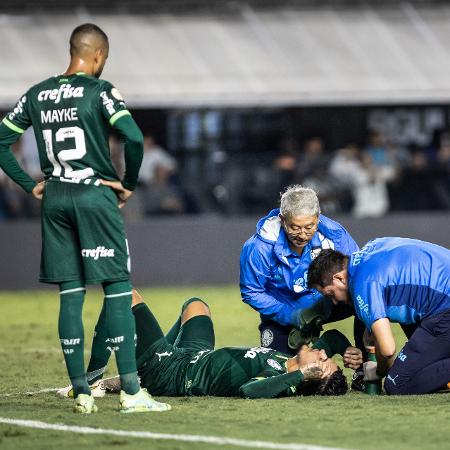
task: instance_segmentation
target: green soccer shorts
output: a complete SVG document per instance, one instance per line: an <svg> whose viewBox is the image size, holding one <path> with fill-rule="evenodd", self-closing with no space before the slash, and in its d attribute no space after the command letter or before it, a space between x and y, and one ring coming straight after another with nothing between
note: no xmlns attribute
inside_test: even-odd
<svg viewBox="0 0 450 450"><path fill-rule="evenodd" d="M169 396L181 396L186 394L186 368L198 358L202 353L213 351L215 340L213 325L210 317L204 315L193 317L182 326L174 343L168 342L150 311L144 303L133 308L136 323L137 345L136 359L142 386L148 389L151 394Z"/></svg>
<svg viewBox="0 0 450 450"><path fill-rule="evenodd" d="M42 244L40 281L48 283L59 283L67 281L83 281L87 284L96 284L108 281L123 281L129 279L130 264L128 248L123 221L119 211L117 197L111 188L101 185L94 185L94 179L90 185L48 180L45 185L41 216L42 228Z"/></svg>

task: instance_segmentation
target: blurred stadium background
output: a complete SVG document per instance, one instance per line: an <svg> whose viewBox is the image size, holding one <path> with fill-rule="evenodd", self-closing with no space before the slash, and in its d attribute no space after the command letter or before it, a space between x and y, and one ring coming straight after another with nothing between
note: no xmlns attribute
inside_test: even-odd
<svg viewBox="0 0 450 450"><path fill-rule="evenodd" d="M2 0L0 7L0 110L4 115L33 83L65 70L68 59L68 38L73 27L86 21L97 23L110 36L111 52L103 77L117 85L147 138L140 187L124 211L131 246L134 284L141 285L238 283L238 257L243 241L252 233L257 219L278 204L279 191L292 182L311 186L318 191L324 213L341 221L361 244L376 236L398 235L422 238L450 248L450 1L377 1L249 0L245 2L217 0L90 0ZM17 189L0 173L0 286L4 289L36 288L40 247L39 204ZM16 156L33 176L40 177L34 138L30 130L15 147ZM120 143L111 135L111 147L119 172L122 168Z"/></svg>

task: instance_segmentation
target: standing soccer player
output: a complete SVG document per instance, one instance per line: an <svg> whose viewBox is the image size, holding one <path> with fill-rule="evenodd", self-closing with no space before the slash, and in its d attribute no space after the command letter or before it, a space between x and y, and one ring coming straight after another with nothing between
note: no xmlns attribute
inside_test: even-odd
<svg viewBox="0 0 450 450"><path fill-rule="evenodd" d="M138 383L135 355L135 326L130 307L132 290L129 279L129 256L123 221L118 209L128 200L136 184L143 153L143 137L117 89L109 82L99 79L108 56L109 46L107 35L95 24L83 24L74 29L70 38L70 64L64 74L49 78L30 88L0 125L0 166L20 187L42 201L42 248L40 281L59 285L60 295L59 334L68 372L74 389L74 412L91 413L97 410L86 377L84 363L84 336L82 313L86 284L102 284L105 296L104 311L110 348L114 350L123 390L120 397L120 412L161 411L170 409L169 405L156 402ZM36 183L19 165L9 148L31 124L33 126L38 147L41 167L46 181ZM110 160L108 140L110 126L114 127L124 141L126 170L121 182Z"/></svg>

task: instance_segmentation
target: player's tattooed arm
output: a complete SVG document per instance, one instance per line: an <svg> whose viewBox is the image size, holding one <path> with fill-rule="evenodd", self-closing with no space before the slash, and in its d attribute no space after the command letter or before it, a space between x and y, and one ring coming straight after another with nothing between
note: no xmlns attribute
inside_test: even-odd
<svg viewBox="0 0 450 450"><path fill-rule="evenodd" d="M325 361L318 361L313 363L309 363L303 366L299 367L299 371L303 374L304 380L319 380L328 377L331 373L331 369L329 364Z"/></svg>

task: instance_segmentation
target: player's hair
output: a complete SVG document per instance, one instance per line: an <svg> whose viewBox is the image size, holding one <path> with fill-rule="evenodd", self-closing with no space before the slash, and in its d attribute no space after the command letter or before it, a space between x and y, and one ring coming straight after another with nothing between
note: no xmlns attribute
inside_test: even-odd
<svg viewBox="0 0 450 450"><path fill-rule="evenodd" d="M338 368L335 372L328 377L322 380L312 381L308 381L302 384L299 394L305 396L317 395L326 396L331 396L344 395L348 390L348 384L346 378L343 373L342 369Z"/></svg>
<svg viewBox="0 0 450 450"><path fill-rule="evenodd" d="M304 187L300 185L291 185L281 194L280 205L280 211L282 216L287 219L297 216L318 216L320 213L320 207L318 198L316 192L312 189Z"/></svg>
<svg viewBox="0 0 450 450"><path fill-rule="evenodd" d="M324 287L332 284L333 275L343 270L346 266L348 257L342 253L331 249L324 249L319 254L311 263L308 270L308 287L313 288L317 286Z"/></svg>
<svg viewBox="0 0 450 450"><path fill-rule="evenodd" d="M80 46L81 38L86 35L92 35L99 39L105 47L109 46L108 38L105 32L101 28L94 24L90 23L86 23L78 26L72 31L70 38L70 52L71 56L76 55L80 50Z"/></svg>

